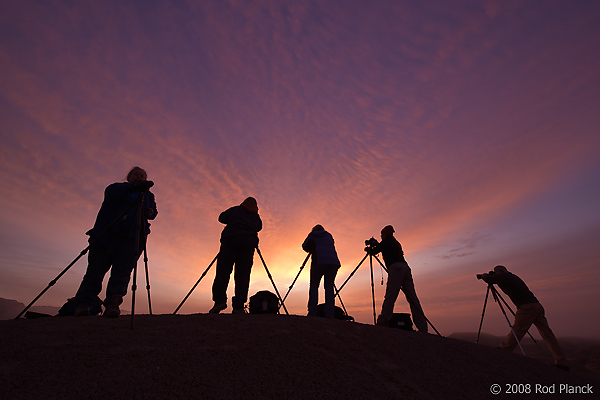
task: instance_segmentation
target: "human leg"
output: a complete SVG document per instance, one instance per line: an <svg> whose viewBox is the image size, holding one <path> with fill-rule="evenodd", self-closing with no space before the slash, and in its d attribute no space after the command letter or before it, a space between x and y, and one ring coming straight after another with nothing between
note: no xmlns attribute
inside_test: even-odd
<svg viewBox="0 0 600 400"><path fill-rule="evenodd" d="M90 247L88 257L88 266L85 274L75 296L80 302L86 302L96 300L102 289L102 282L112 263L114 250L114 246L110 245L100 246L98 245Z"/></svg>
<svg viewBox="0 0 600 400"><path fill-rule="evenodd" d="M502 343L498 347L503 350L511 352L515 349L518 343L517 340L520 342L523 337L527 332L533 323L538 317L543 310L539 304L540 303L532 303L526 304L518 308L515 314L515 318L511 332L509 332Z"/></svg>
<svg viewBox="0 0 600 400"><path fill-rule="evenodd" d="M234 256L230 238L222 238L221 243L220 250L218 255L215 276L212 287L212 298L215 304L226 304L227 300L227 289L231 274L233 270L234 260Z"/></svg>
<svg viewBox="0 0 600 400"><path fill-rule="evenodd" d="M400 291L406 270L402 266L403 263L394 263L388 267L388 277L384 299L382 306L381 312L377 320L377 324L387 325L393 314L394 305Z"/></svg>
<svg viewBox="0 0 600 400"><path fill-rule="evenodd" d="M536 327L542 338L546 343L557 365L566 365L566 358L553 332L549 326L548 322L545 316L545 311L540 303L542 311L534 321L533 323Z"/></svg>
<svg viewBox="0 0 600 400"><path fill-rule="evenodd" d="M331 265L325 266L324 275L325 302L325 317L330 318L335 318L335 302L334 283L337 273L339 266Z"/></svg>
<svg viewBox="0 0 600 400"><path fill-rule="evenodd" d="M106 295L107 300L114 297L122 297L126 295L127 291L127 287L131 279L131 274L136 265L142 250L134 245L135 238L123 238L120 242L116 243L112 267L109 280L107 284Z"/></svg>
<svg viewBox="0 0 600 400"><path fill-rule="evenodd" d="M402 283L402 290L409 304L413 321L419 332L428 332L428 323L417 295L415 289L411 271L408 264L404 264L405 271L404 275L404 279Z"/></svg>
<svg viewBox="0 0 600 400"><path fill-rule="evenodd" d="M323 275L323 267L317 264L313 264L315 265L311 265L310 274L309 290L308 311L308 316L318 316L318 292L320 284L321 279Z"/></svg>
<svg viewBox="0 0 600 400"><path fill-rule="evenodd" d="M254 250L256 247L256 238L252 236L241 236L236 237L235 266L234 278L235 284L235 294L232 300L232 306L234 310L243 310L248 297L248 292L253 261Z"/></svg>

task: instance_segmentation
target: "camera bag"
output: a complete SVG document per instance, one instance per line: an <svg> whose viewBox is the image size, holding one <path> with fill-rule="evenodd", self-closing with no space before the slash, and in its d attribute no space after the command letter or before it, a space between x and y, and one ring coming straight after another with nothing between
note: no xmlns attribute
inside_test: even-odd
<svg viewBox="0 0 600 400"><path fill-rule="evenodd" d="M271 292L266 290L264 291L259 291L254 295L250 297L249 302L249 312L252 314L277 314L279 309L279 300L278 296Z"/></svg>
<svg viewBox="0 0 600 400"><path fill-rule="evenodd" d="M406 313L394 313L391 318L389 324L390 327L395 328L411 331L413 331L413 325L410 314Z"/></svg>

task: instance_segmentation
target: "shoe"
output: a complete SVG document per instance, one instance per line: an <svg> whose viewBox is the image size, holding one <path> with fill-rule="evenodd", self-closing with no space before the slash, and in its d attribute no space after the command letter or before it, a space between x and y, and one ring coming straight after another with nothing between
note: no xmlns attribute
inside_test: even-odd
<svg viewBox="0 0 600 400"><path fill-rule="evenodd" d="M79 304L81 305L77 306L75 310L73 315L76 316L90 316L91 314L91 307L87 304Z"/></svg>
<svg viewBox="0 0 600 400"><path fill-rule="evenodd" d="M114 295L104 301L105 310L104 311L103 316L109 318L116 318L120 316L120 311L119 306L122 302L122 296Z"/></svg>
<svg viewBox="0 0 600 400"><path fill-rule="evenodd" d="M209 311L209 313L218 314L223 310L227 308L227 304L225 303L216 303L216 301L214 305Z"/></svg>
<svg viewBox="0 0 600 400"><path fill-rule="evenodd" d="M246 310L243 308L235 308L234 310L233 308L232 314L247 314Z"/></svg>

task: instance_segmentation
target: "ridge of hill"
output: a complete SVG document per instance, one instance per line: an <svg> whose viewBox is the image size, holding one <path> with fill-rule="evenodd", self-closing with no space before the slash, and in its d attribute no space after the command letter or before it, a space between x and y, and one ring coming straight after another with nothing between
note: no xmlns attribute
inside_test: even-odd
<svg viewBox="0 0 600 400"><path fill-rule="evenodd" d="M600 392L600 376L590 373L566 372L538 360L451 338L329 319L276 315L230 315L193 314L189 315L136 315L132 329L129 315L112 320L101 317L71 317L0 321L0 333L3 343L0 349L0 398L19 399L131 398L136 399L225 399L314 399L318 398L349 399L444 399L451 398L472 399L497 398L490 393L496 384L503 393L513 385L530 385L527 398L548 398L546 394L535 394L536 384L541 388L556 388L552 398L561 398L560 386Z"/></svg>

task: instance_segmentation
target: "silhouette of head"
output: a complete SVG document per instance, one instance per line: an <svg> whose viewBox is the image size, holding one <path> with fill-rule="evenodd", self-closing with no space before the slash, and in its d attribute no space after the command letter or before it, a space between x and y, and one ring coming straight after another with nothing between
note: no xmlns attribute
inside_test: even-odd
<svg viewBox="0 0 600 400"><path fill-rule="evenodd" d="M258 207L256 199L252 197L247 197L241 204L241 206L245 208L248 211L252 213L258 213Z"/></svg>
<svg viewBox="0 0 600 400"><path fill-rule="evenodd" d="M319 225L315 225L312 229L312 232L319 231L324 231L324 229L322 225L318 224Z"/></svg>
<svg viewBox="0 0 600 400"><path fill-rule="evenodd" d="M394 231L395 232L394 228L390 225L386 226L381 230L381 235L382 239L388 237L393 236Z"/></svg>
<svg viewBox="0 0 600 400"><path fill-rule="evenodd" d="M130 183L135 183L139 181L146 181L147 179L147 174L145 170L140 167L136 166L131 169L127 176L127 181Z"/></svg>
<svg viewBox="0 0 600 400"><path fill-rule="evenodd" d="M508 272L507 268L505 266L499 265L495 267L494 266L494 271L496 274L500 274Z"/></svg>

